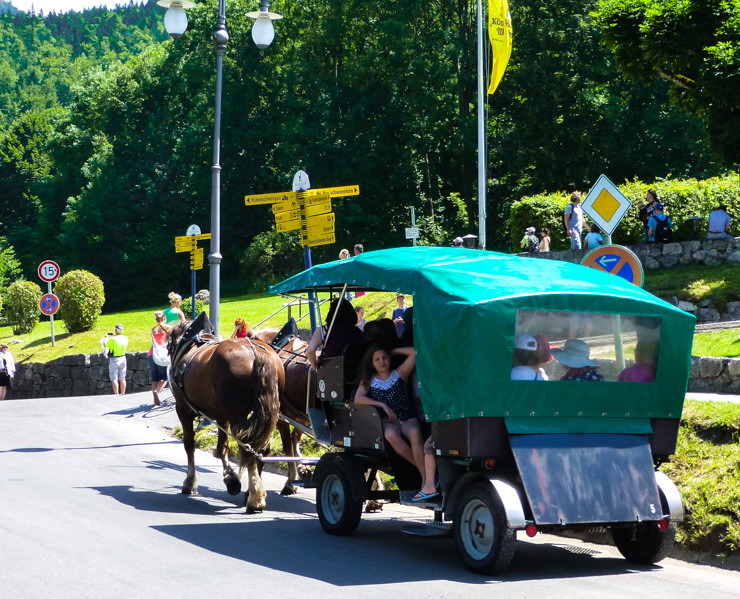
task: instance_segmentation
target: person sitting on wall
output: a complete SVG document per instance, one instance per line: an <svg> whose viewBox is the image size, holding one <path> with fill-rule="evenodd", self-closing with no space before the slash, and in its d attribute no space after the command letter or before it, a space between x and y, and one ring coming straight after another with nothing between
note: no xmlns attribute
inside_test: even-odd
<svg viewBox="0 0 740 599"><path fill-rule="evenodd" d="M707 239L735 239L729 232L729 229L731 220L729 215L727 212L727 206L721 203L714 211L710 213L708 220L708 230Z"/></svg>

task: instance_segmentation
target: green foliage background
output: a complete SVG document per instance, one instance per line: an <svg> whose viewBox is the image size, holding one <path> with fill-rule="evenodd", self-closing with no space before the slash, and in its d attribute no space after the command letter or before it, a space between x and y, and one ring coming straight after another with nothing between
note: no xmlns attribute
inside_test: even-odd
<svg viewBox="0 0 740 599"><path fill-rule="evenodd" d="M448 245L454 237L477 230L476 55L475 0L390 3L378 0L272 0L271 9L282 14L272 46L262 53L252 43L246 2L227 2L228 47L224 62L221 161L221 270L224 288L237 293L257 288L302 268L302 252L294 236L276 234L269 207L245 207L243 195L288 190L296 169L308 171L313 188L359 183L361 196L334 200L337 243L312 249L314 263L336 258L340 248L363 243L368 250L401 245L414 207L423 243ZM174 253L173 240L194 223L209 230L215 69L213 45L217 0L200 0L188 14L188 31L174 43L162 31L163 10L151 0L144 5L38 17L20 14L0 16L0 177L6 184L0 204L0 228L29 279L42 259L55 258L64 272L84 268L105 280L110 310L159 300L168 290L190 284L187 258ZM707 130L698 115L676 110L669 104L670 81L631 82L621 77L592 12L600 8L595 0L522 0L511 5L515 39L510 65L497 93L487 98L488 179L488 248L508 249L515 227L509 228L510 206L520 198L586 188L603 172L616 182L702 179L727 173L709 151Z"/></svg>

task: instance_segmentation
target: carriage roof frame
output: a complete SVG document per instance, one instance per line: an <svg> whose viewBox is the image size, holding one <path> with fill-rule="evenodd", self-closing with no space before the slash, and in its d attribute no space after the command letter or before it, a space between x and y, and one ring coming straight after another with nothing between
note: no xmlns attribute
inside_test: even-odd
<svg viewBox="0 0 740 599"><path fill-rule="evenodd" d="M270 293L286 295L307 292L338 292L346 285L346 290L399 292L413 295L414 342L417 355L417 372L427 419L432 421L491 416L505 417L510 432L592 432L639 433L650 432L650 418L680 418L690 369L695 317L614 275L567 262L462 248L414 247L374 251L312 267L270 288ZM659 366L655 383L644 384L615 382L599 383L597 388L572 381L511 381L510 375L517 310L540 310L657 317L661 319ZM599 401L594 403L592 395L598 388ZM469 351L477 343L479 351Z"/></svg>

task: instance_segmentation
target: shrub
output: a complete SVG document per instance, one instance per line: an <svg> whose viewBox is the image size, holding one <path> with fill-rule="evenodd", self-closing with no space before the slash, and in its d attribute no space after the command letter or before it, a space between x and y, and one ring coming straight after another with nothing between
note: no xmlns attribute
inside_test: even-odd
<svg viewBox="0 0 740 599"><path fill-rule="evenodd" d="M699 217L704 218L700 238L706 237L707 216L720 204L727 204L729 214L737 214L740 209L740 188L736 174L704 180L689 179L672 181L664 180L649 184L637 180L619 185L619 190L631 201L631 206L612 236L614 243L629 245L639 243L644 238L644 228L638 217L638 203L644 201L646 191L651 187L655 189L661 202L665 207L664 212L672 219L675 242L692 239L688 218ZM544 226L550 229L553 250L569 249L570 244L562 224L563 211L569 202L570 193L560 192L526 197L512 204L510 216L510 229L512 248L519 253L519 242L527 226L535 226L538 231ZM737 222L731 224L731 232L738 233Z"/></svg>
<svg viewBox="0 0 740 599"><path fill-rule="evenodd" d="M35 283L28 281L16 281L8 287L5 302L5 311L8 322L11 326L14 334L18 334L31 333L38 323L40 315L39 303L43 294L39 286Z"/></svg>
<svg viewBox="0 0 740 599"><path fill-rule="evenodd" d="M192 316L192 299L189 295L188 297L184 298L180 307L180 308L184 314L186 319L190 319ZM203 301L198 297L198 293L195 298L196 304L196 318L201 312L205 311L205 305Z"/></svg>
<svg viewBox="0 0 740 599"><path fill-rule="evenodd" d="M73 333L91 330L96 323L105 300L104 287L100 278L90 272L82 270L74 270L62 276L55 285L55 292L60 301L59 316L63 319L68 332Z"/></svg>

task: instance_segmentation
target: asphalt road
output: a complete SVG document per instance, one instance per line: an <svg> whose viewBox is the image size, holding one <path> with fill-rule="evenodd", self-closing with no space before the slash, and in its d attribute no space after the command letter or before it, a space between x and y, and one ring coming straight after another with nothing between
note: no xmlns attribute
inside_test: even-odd
<svg viewBox="0 0 740 599"><path fill-rule="evenodd" d="M280 497L284 478L267 473L268 510L260 515L245 515L242 495L233 498L224 491L217 459L199 452L200 495L184 497L179 490L185 475L185 454L180 443L169 436L165 428L177 424L171 400L159 408L150 407L148 392L131 395L0 401L0 596L11 598L161 598L183 595L199 597L228 596L253 598L320 597L376 598L382 594L435 599L470 596L483 592L508 597L593 597L710 598L739 597L740 573L668 559L653 567L636 567L623 560L613 548L542 535L533 542L520 540L512 566L500 576L484 577L467 572L457 559L452 538L430 539L406 536L399 531L404 523L429 518L429 511L387 504L381 513L365 515L355 535L343 538L323 534L316 516L313 491L300 491L298 496Z"/></svg>

